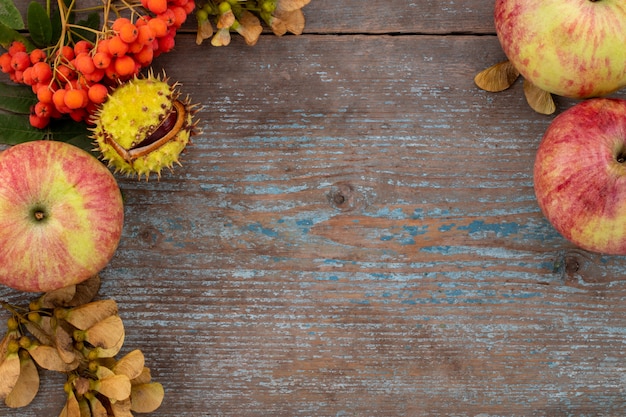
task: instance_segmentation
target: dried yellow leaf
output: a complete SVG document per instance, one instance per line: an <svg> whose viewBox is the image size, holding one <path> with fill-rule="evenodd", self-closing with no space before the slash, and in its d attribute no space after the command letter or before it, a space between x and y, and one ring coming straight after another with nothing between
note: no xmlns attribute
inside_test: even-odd
<svg viewBox="0 0 626 417"><path fill-rule="evenodd" d="M29 347L28 351L37 364L43 368L49 370L61 372L69 372L77 368L81 362L77 359L70 363L64 361L56 348L51 346L45 345L34 344Z"/></svg>
<svg viewBox="0 0 626 417"><path fill-rule="evenodd" d="M505 61L496 64L480 72L475 76L474 81L477 86L482 89L491 92L499 92L508 89L516 80L520 74L518 70L509 61Z"/></svg>
<svg viewBox="0 0 626 417"><path fill-rule="evenodd" d="M118 315L112 315L98 322L86 330L84 333L85 340L93 346L107 349L118 346L124 339L125 334L123 322Z"/></svg>
<svg viewBox="0 0 626 417"><path fill-rule="evenodd" d="M113 315L117 315L118 309L117 303L114 300L109 299L105 300L99 300L70 309L64 309L59 312L57 316L62 318L78 329L85 330L95 325L105 319Z"/></svg>
<svg viewBox="0 0 626 417"><path fill-rule="evenodd" d="M114 366L111 370L116 374L122 374L127 376L131 380L132 380L140 376L144 368L145 359L143 353L137 349L132 351L120 359Z"/></svg>
<svg viewBox="0 0 626 417"><path fill-rule="evenodd" d="M140 413L149 413L155 411L162 403L164 396L164 391L163 387L160 383L155 382L151 383L132 386L131 395L131 410Z"/></svg>
<svg viewBox="0 0 626 417"><path fill-rule="evenodd" d="M15 387L18 381L21 369L19 356L17 351L7 354L4 359L0 364L0 399L5 399Z"/></svg>
<svg viewBox="0 0 626 417"><path fill-rule="evenodd" d="M75 396L74 392L70 390L65 405L61 411L59 417L81 417L79 404Z"/></svg>
<svg viewBox="0 0 626 417"><path fill-rule="evenodd" d="M129 378L124 375L114 375L104 379L91 381L91 389L98 392L114 401L122 401L128 399L131 393L131 384Z"/></svg>
<svg viewBox="0 0 626 417"><path fill-rule="evenodd" d="M31 403L38 391L40 382L37 368L31 357L25 352L20 356L20 366L19 377L15 385L9 394L5 397L5 403L8 407L15 408L23 407Z"/></svg>
<svg viewBox="0 0 626 417"><path fill-rule="evenodd" d="M523 84L525 97L528 103L532 109L541 114L549 115L554 113L556 110L556 106L552 96L549 92L541 89L526 79L525 79Z"/></svg>

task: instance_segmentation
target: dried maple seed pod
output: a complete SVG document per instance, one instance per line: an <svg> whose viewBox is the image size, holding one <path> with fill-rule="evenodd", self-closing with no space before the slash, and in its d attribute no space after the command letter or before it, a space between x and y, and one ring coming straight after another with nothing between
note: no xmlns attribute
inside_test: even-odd
<svg viewBox="0 0 626 417"><path fill-rule="evenodd" d="M5 399L5 403L8 407L15 408L23 407L31 403L38 391L40 381L37 368L30 355L24 350L19 350L20 369L19 376L14 387Z"/></svg>
<svg viewBox="0 0 626 417"><path fill-rule="evenodd" d="M20 347L17 339L12 338L8 342L6 346L5 352L3 357L0 357L0 399L6 399L17 383L20 373L21 366L20 365L20 359L18 353Z"/></svg>
<svg viewBox="0 0 626 417"><path fill-rule="evenodd" d="M116 171L148 179L150 174L154 173L159 176L162 169L166 167L171 169L174 164L179 162L179 156L188 143L194 129L193 112L187 100L181 100L175 84L170 86L167 81L149 74L146 78L136 78L118 86L96 112L93 119L95 125L92 136L95 140L103 157Z"/></svg>
<svg viewBox="0 0 626 417"><path fill-rule="evenodd" d="M137 349L132 351L123 357L112 366L112 371L116 374L121 374L125 375L132 380L140 376L143 370L145 361L143 353Z"/></svg>
<svg viewBox="0 0 626 417"><path fill-rule="evenodd" d="M59 308L55 310L55 316L59 319L65 320L73 326L81 330L85 330L91 327L110 316L117 314L118 310L117 304L114 300L108 299L93 302L69 309Z"/></svg>
<svg viewBox="0 0 626 417"><path fill-rule="evenodd" d="M162 384L155 382L136 385L132 385L131 392L131 410L140 413L150 413L156 410L161 404L164 397L164 390Z"/></svg>

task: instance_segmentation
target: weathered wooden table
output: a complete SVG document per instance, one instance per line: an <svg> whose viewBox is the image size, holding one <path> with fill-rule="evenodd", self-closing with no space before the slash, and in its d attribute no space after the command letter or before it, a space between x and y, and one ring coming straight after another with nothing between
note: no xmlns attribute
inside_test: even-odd
<svg viewBox="0 0 626 417"><path fill-rule="evenodd" d="M119 302L127 333L125 351L141 347L155 379L164 384L167 397L155 416L614 416L626 415L626 257L594 255L574 248L555 232L540 213L533 194L532 169L536 147L553 117L537 115L526 104L520 83L500 94L482 92L473 84L474 73L505 58L494 33L491 1L314 0L304 10L308 22L302 37L264 35L256 46L248 48L238 36L229 47L196 46L192 25L177 37L176 49L155 61L199 106L201 133L183 155L183 166L164 174L159 182L119 178L126 202L126 225L117 255L103 273L102 296ZM0 406L2 416L56 416L63 405L62 377L45 372L43 387L31 407L15 411ZM19 303L31 298L3 287L0 298ZM575 102L558 99L559 112Z"/></svg>

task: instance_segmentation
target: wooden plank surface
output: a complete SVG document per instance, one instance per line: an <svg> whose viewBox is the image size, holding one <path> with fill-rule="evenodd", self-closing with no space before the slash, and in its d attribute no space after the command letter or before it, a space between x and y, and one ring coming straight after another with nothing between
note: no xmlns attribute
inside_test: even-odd
<svg viewBox="0 0 626 417"><path fill-rule="evenodd" d="M625 415L626 257L596 255L576 249L557 234L539 212L532 189L532 166L538 141L553 117L537 115L526 106L520 84L505 92L491 95L475 88L474 73L504 58L492 28L490 2L379 1L374 2L314 0L305 10L308 22L304 36L264 37L252 48L237 39L227 48L196 47L193 33L180 34L176 49L155 62L199 105L200 133L186 151L181 166L156 182L119 178L126 202L126 222L121 246L105 272L100 297L118 300L127 331L126 351L141 347L155 379L164 384L167 397L155 416L613 416ZM29 408L14 411L0 405L0 414L8 416L57 415L63 405L62 379L47 372L39 396ZM26 295L2 288L0 298L19 303ZM561 111L575 102L558 99Z"/></svg>

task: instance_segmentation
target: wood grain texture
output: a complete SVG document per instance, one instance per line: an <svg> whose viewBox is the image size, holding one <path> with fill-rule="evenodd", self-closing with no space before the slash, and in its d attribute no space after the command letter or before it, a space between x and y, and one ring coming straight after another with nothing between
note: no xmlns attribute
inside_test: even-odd
<svg viewBox="0 0 626 417"><path fill-rule="evenodd" d="M155 416L615 416L625 415L626 257L596 255L576 249L553 230L540 213L532 190L532 166L537 145L552 118L535 114L525 103L520 82L499 95L486 93L473 86L474 73L504 58L491 27L490 2L380 1L365 9L362 2L314 0L306 9L308 33L299 37L264 36L254 48L236 39L228 48L196 47L192 33L179 35L175 51L156 61L198 105L201 132L184 154L182 165L155 182L120 178L127 214L122 243L112 263L105 269L100 296L117 299L127 330L126 351L141 347L155 379L164 384L167 397ZM8 416L57 415L63 404L62 379L46 373L45 385L32 406L15 412L0 405L0 414ZM19 303L29 298L23 294L0 288L0 298ZM574 102L558 99L560 111Z"/></svg>

